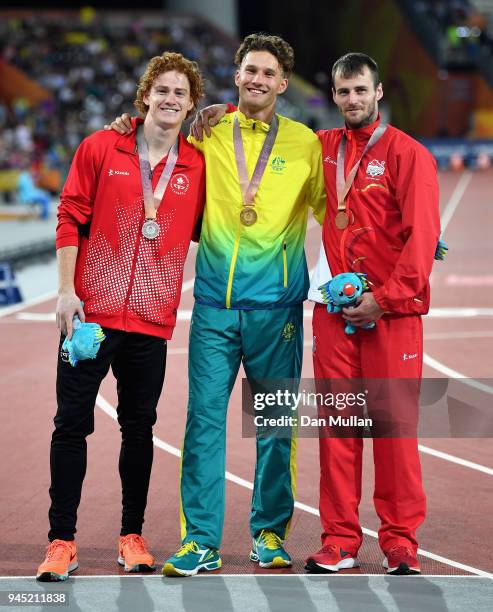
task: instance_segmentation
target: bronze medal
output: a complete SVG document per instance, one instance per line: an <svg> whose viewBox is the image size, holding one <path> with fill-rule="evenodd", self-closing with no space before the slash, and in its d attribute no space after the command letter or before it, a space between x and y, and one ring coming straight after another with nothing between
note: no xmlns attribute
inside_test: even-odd
<svg viewBox="0 0 493 612"><path fill-rule="evenodd" d="M349 222L349 218L348 214L344 211L339 211L335 217L335 224L338 229L341 230L345 229L348 226Z"/></svg>
<svg viewBox="0 0 493 612"><path fill-rule="evenodd" d="M257 214L253 207L247 207L245 206L242 210L240 214L240 220L243 225L247 226L251 226L256 223L257 219Z"/></svg>

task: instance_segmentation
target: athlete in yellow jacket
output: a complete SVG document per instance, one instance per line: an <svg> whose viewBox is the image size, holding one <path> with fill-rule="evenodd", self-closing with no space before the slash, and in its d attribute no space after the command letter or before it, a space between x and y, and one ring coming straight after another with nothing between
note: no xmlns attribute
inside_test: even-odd
<svg viewBox="0 0 493 612"><path fill-rule="evenodd" d="M312 206L319 222L323 221L326 203L319 142L314 133L304 125L277 115L278 131L254 199L255 223L245 226L240 218L244 205L234 141L234 121L238 121L249 180L253 174L268 132L273 127L276 96L285 90L292 65L292 49L280 38L257 35L247 37L237 53L236 85L239 89L239 110L224 117L204 142L192 142L204 153L206 164L206 203L197 260L189 354L189 402L181 472L182 529L183 548L163 565L165 574L191 575L202 569L216 569L221 563L218 551L221 540L224 511L226 419L228 400L242 361L248 380L300 378L303 351L303 301L306 297L309 283L304 248L308 208ZM279 438L259 435L250 525L253 541L250 559L265 567L285 567L292 563L283 545L294 504L296 437Z"/></svg>
<svg viewBox="0 0 493 612"><path fill-rule="evenodd" d="M226 418L229 397L242 362L249 382L268 379L300 379L303 350L303 300L307 297L308 277L304 248L308 207L312 207L316 218L322 224L326 203L319 139L306 126L273 113L277 96L285 91L293 65L293 51L285 41L275 36L255 34L245 38L236 55L237 70L235 80L239 90L239 109L223 118L205 142L191 141L203 152L206 162L206 201L196 268L195 303L191 323L189 354L189 397L187 423L183 448L180 490L181 502L182 547L163 566L164 574L186 576L221 567L219 552L224 514ZM292 563L283 545L294 506L296 438L257 435L257 454L250 524L253 539L250 559L265 567L286 567ZM233 128L237 119L245 161L247 179L251 179L266 141L277 122L278 129L273 146L269 152L251 207L246 207ZM244 215L245 208L250 208L248 220Z"/></svg>
<svg viewBox="0 0 493 612"><path fill-rule="evenodd" d="M197 303L228 309L259 309L299 305L307 296L308 276L303 246L309 206L313 207L318 220L322 224L325 211L325 193L321 163L321 150L316 136L310 129L299 123L278 115L279 131L255 198L257 222L250 226L243 225L239 219L243 204L233 145L233 125L236 116L240 126L248 172L251 178L270 125L262 120L248 117L240 110L226 115L213 130L210 137L200 142L192 139L193 144L203 152L206 162L206 175L207 197L197 258L197 270L194 294Z"/></svg>

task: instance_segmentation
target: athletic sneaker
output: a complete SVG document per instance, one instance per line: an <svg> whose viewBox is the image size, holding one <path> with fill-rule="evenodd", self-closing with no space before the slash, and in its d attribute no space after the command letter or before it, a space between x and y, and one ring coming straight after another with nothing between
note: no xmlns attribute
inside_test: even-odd
<svg viewBox="0 0 493 612"><path fill-rule="evenodd" d="M323 546L318 552L309 557L306 561L305 570L312 573L335 573L342 569L347 569L359 567L359 563L353 555L336 545L329 544Z"/></svg>
<svg viewBox="0 0 493 612"><path fill-rule="evenodd" d="M287 567L292 565L292 561L289 555L284 549L282 540L274 531L263 529L257 537L253 538L252 543L252 549L249 556L251 561L259 563L259 566L263 568L278 568Z"/></svg>
<svg viewBox="0 0 493 612"><path fill-rule="evenodd" d="M387 571L388 574L399 575L409 575L420 574L420 566L416 556L408 546L396 545L389 550L383 562L383 566Z"/></svg>
<svg viewBox="0 0 493 612"><path fill-rule="evenodd" d="M199 544L193 540L184 544L177 553L166 561L162 569L162 573L167 576L192 576L201 571L209 571L221 568L222 562L217 550L208 548L200 548Z"/></svg>
<svg viewBox="0 0 493 612"><path fill-rule="evenodd" d="M149 553L147 543L141 535L135 534L130 534L119 537L119 550L118 563L123 566L126 572L150 572L155 571L156 567L154 563L154 557Z"/></svg>
<svg viewBox="0 0 493 612"><path fill-rule="evenodd" d="M37 581L48 582L63 581L68 579L70 573L78 568L77 552L76 545L74 540L70 541L55 539L47 546L45 559L38 569L36 577Z"/></svg>

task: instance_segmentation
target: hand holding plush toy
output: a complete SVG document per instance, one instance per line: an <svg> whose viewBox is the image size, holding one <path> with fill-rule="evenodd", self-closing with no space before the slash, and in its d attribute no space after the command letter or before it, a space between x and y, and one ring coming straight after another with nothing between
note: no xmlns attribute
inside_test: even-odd
<svg viewBox="0 0 493 612"><path fill-rule="evenodd" d="M327 309L329 313L341 312L342 308L353 308L357 306L357 299L369 288L366 279L366 274L356 273L342 273L337 275L319 288L322 294L322 298L327 305ZM346 321L345 334L352 334L356 332L358 328L350 323ZM363 325L363 329L370 329L376 326L374 322Z"/></svg>
<svg viewBox="0 0 493 612"><path fill-rule="evenodd" d="M95 323L82 323L76 314L73 318L73 327L74 331L71 340L67 336L63 342L62 349L68 353L69 363L74 367L77 365L78 361L88 359L95 359L100 347L101 342L105 340L105 335L100 325Z"/></svg>

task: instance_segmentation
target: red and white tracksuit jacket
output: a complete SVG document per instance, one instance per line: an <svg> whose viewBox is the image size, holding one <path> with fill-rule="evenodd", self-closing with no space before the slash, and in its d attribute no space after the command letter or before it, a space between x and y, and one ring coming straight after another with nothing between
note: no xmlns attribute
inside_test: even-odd
<svg viewBox="0 0 493 612"><path fill-rule="evenodd" d="M79 246L75 275L75 291L83 302L87 322L96 322L105 327L170 339L175 325L177 309L180 299L184 265L190 242L205 201L205 169L203 156L180 134L178 159L157 213L157 218L161 231L155 240L147 240L140 234L145 217L138 155L136 145L136 132L122 136L113 131L100 131L85 139L78 148L61 195L56 234L56 247ZM154 190L166 163L163 158L153 171L152 184Z"/></svg>
<svg viewBox="0 0 493 612"><path fill-rule="evenodd" d="M345 177L359 157L380 119L369 126L352 130L346 128L318 132L323 148L323 160L328 203L323 229L323 244L332 275L350 271L366 273L375 300L387 312L371 331L360 329L353 335L345 335L343 319L337 314L329 314L323 304L315 304L313 320L314 348L314 369L316 378L422 378L422 325L420 315L429 311L429 279L440 230L436 165L432 156L423 146L401 131L391 126L363 158L346 201L351 221L346 229L340 231L334 223L337 211L336 170L337 151L342 135L346 132ZM425 517L425 503L416 438L374 438L373 443L375 470L374 504L381 521L379 543L385 553L394 545L409 546L415 553L417 549L416 530ZM358 516L358 506L361 498L362 438L320 438L321 481L320 512L323 529L322 544L333 543L354 555L363 541Z"/></svg>

